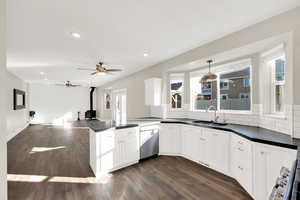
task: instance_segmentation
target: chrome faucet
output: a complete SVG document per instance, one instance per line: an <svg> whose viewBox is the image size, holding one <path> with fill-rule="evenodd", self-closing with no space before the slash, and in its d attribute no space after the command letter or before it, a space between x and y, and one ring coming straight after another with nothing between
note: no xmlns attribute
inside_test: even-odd
<svg viewBox="0 0 300 200"><path fill-rule="evenodd" d="M213 105L209 105L211 106L207 107L206 112L207 112L212 109L214 109L214 122L217 122L219 118L219 116L217 116L217 110L215 106Z"/></svg>

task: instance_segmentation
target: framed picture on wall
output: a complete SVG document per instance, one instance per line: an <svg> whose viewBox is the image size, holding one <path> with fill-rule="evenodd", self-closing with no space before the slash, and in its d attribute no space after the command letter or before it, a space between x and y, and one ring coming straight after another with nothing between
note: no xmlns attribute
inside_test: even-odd
<svg viewBox="0 0 300 200"><path fill-rule="evenodd" d="M104 96L104 100L105 106L104 106L106 110L110 110L111 108L111 97L110 93L105 93Z"/></svg>
<svg viewBox="0 0 300 200"><path fill-rule="evenodd" d="M14 105L13 109L16 110L25 109L26 105L25 98L25 92L21 90L15 89L13 91L13 105Z"/></svg>

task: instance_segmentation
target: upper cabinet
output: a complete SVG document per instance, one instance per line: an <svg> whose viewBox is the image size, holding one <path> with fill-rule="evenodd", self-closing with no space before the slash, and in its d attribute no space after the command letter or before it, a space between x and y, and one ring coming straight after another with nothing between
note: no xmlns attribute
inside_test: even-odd
<svg viewBox="0 0 300 200"><path fill-rule="evenodd" d="M161 105L161 101L162 79L158 78L153 78L145 80L145 105L148 105L157 106Z"/></svg>

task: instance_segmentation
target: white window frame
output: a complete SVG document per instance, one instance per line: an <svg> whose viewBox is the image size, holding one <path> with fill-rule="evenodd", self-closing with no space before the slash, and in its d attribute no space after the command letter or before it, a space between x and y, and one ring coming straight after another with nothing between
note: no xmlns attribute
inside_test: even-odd
<svg viewBox="0 0 300 200"><path fill-rule="evenodd" d="M286 88L287 86L285 81L286 79L288 70L287 69L287 64L288 62L286 54L286 43L284 42L277 46L261 54L261 61L263 66L262 69L262 73L266 74L265 78L262 80L263 92L265 94L265 98L262 99L263 105L263 114L267 116L285 118L286 110L285 100L286 94ZM275 74L275 60L279 59L282 58L285 60L285 72L284 77L285 75L284 81L276 81ZM283 92L283 99L282 104L283 108L282 112L277 112L276 109L276 98L275 93L276 85L284 85Z"/></svg>
<svg viewBox="0 0 300 200"><path fill-rule="evenodd" d="M286 58L284 54L283 54L269 61L269 65L271 68L271 114L278 115L284 115L285 111L285 93L286 89L285 86L286 74L284 74L284 80L282 81L277 81L276 78L276 66L275 61L279 59L281 59L285 60L285 64L286 62ZM276 86L277 86L279 85L283 86L283 98L282 104L283 108L281 112L276 111ZM285 72L286 70L286 64L285 65Z"/></svg>
<svg viewBox="0 0 300 200"><path fill-rule="evenodd" d="M184 109L184 97L185 93L184 88L185 90L185 85L184 81L185 77L184 73L177 73L175 74L170 74L169 79L169 87L170 101L169 106L170 104L170 110L173 111L179 111ZM173 108L172 105L172 99L173 93L180 93L181 95L181 99L182 97L181 102L182 100L181 104L181 108ZM182 82L182 91L178 92L173 92L171 89L171 81L173 80L181 80Z"/></svg>
<svg viewBox="0 0 300 200"><path fill-rule="evenodd" d="M218 78L217 79L217 111L223 113L231 113L244 114L248 114L252 113L253 103L252 97L253 91L252 92L253 87L252 80L252 62L250 58L246 58L248 59L241 60L234 62L228 63L226 64L213 67L212 70L213 73L217 74ZM250 109L248 110L229 110L221 109L220 106L220 90L221 92L220 85L220 74L228 73L236 71L241 70L248 67L250 67L250 77L249 75L250 86L249 84L250 89L249 98L251 103L250 104ZM192 84L190 84L190 97L191 101L190 110L196 112L204 112L207 110L200 109L202 110L194 108L194 103L192 91ZM202 75L204 75L206 71L207 73L207 69L203 70L202 70L190 72L190 78L194 78L198 77L200 81ZM215 111L210 111L213 112Z"/></svg>

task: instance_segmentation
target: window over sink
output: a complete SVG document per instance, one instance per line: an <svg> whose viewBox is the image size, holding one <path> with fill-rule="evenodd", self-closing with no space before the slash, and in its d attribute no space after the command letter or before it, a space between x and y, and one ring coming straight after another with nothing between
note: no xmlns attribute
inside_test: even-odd
<svg viewBox="0 0 300 200"><path fill-rule="evenodd" d="M212 82L205 83L201 83L201 77L205 74L207 70L201 70L194 72L190 73L191 109L195 111L200 110L206 110L212 104L217 110L236 111L251 111L251 63L250 58L246 60L242 60L234 63L230 63L225 65L213 67L212 71L219 76L216 81Z"/></svg>

